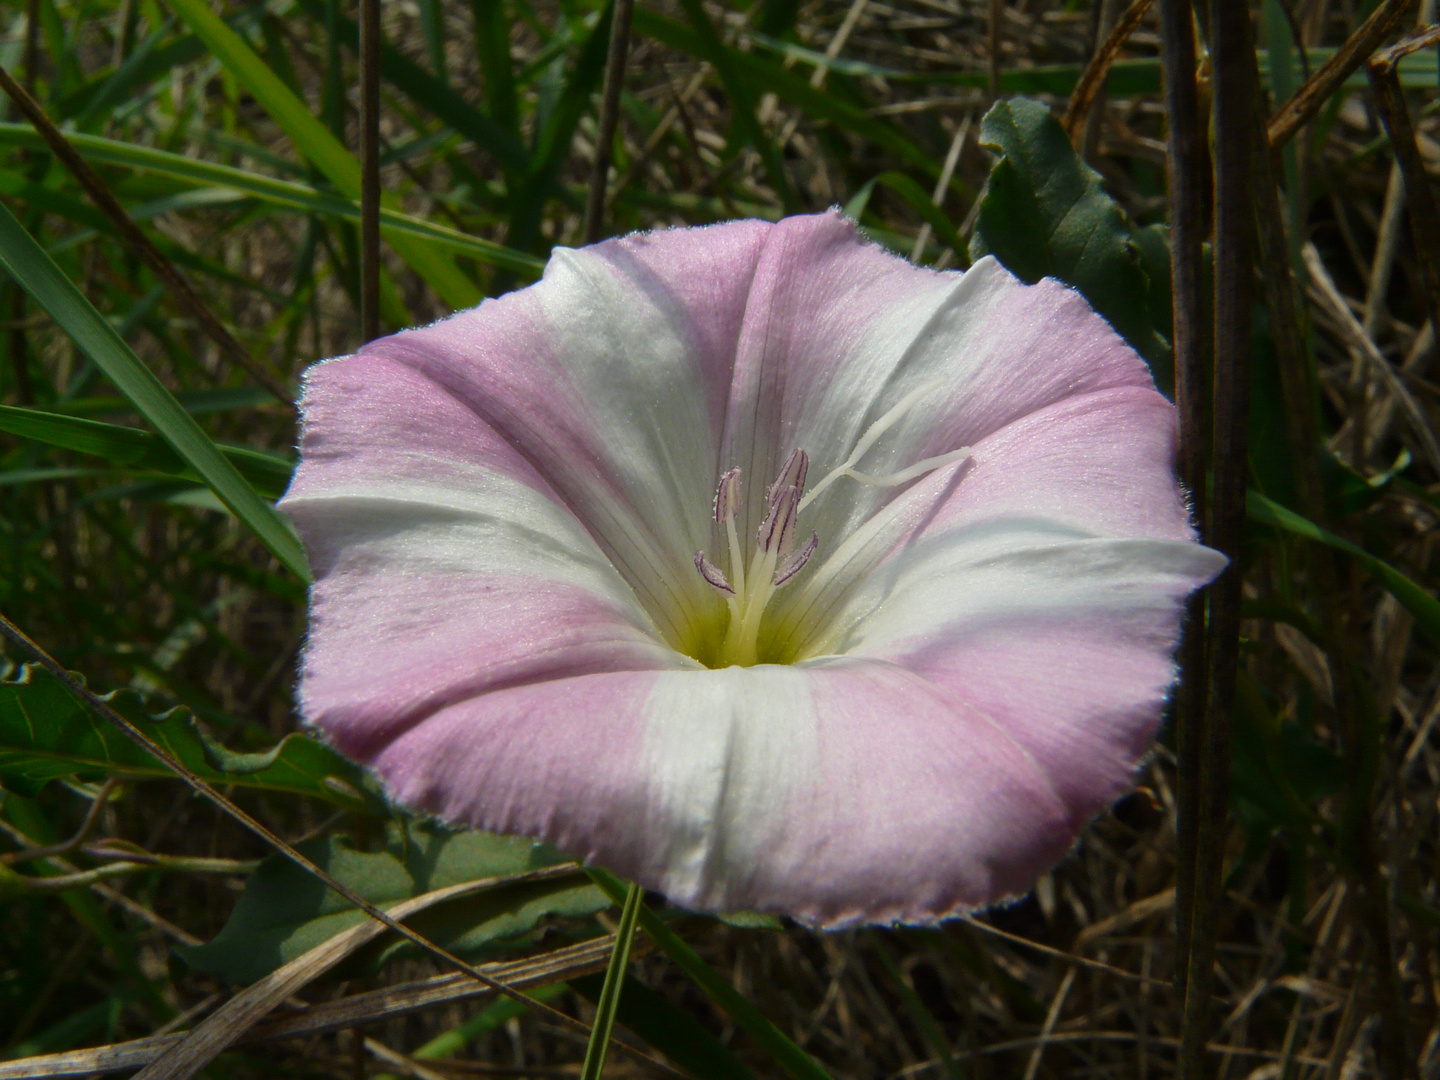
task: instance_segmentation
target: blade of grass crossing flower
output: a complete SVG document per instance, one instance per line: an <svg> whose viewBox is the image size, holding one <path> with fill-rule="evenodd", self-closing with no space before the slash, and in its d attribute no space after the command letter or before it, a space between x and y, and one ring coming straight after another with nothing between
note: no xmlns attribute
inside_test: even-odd
<svg viewBox="0 0 1440 1080"><path fill-rule="evenodd" d="M0 264L46 311L195 472L235 516L250 529L285 566L303 580L309 581L308 565L301 544L271 505L262 499L103 316L82 295L5 206L0 203Z"/></svg>
<svg viewBox="0 0 1440 1080"><path fill-rule="evenodd" d="M830 1080L829 1075L804 1050L785 1035L659 918L642 904L638 916L640 926L673 961L762 1048L771 1055L794 1080ZM627 893L625 883L599 867L587 867L586 871L594 882L616 903L621 903Z"/></svg>
<svg viewBox="0 0 1440 1080"><path fill-rule="evenodd" d="M624 900L615 943L607 969L593 1024L580 1080L600 1080L618 1008L635 933L637 918L642 905L643 889L638 883L631 883Z"/></svg>
<svg viewBox="0 0 1440 1080"><path fill-rule="evenodd" d="M360 163L309 109L230 27L210 11L204 0L172 0L172 6L227 70L289 135L297 152L314 164L347 199L360 199L362 182ZM436 251L432 245L392 235L389 242L396 254L417 271L445 302L456 309L473 306L483 297L477 286L463 273L448 254ZM384 201L393 207L393 197Z"/></svg>

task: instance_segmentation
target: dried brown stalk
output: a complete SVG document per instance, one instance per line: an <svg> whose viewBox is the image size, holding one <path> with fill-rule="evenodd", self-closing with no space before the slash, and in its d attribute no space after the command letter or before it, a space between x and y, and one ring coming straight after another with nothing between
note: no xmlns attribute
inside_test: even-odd
<svg viewBox="0 0 1440 1080"><path fill-rule="evenodd" d="M1270 146L1275 147L1285 144L1318 110L1401 23L1415 0L1385 0L1346 41L1322 67L1303 83L1291 99L1282 105L1269 122L1267 133Z"/></svg>
<svg viewBox="0 0 1440 1080"><path fill-rule="evenodd" d="M1133 0L1109 34L1097 49L1086 67L1069 100L1062 123L1074 146L1078 149L1084 136L1086 116L1103 87L1112 65L1132 33L1152 6L1153 0Z"/></svg>

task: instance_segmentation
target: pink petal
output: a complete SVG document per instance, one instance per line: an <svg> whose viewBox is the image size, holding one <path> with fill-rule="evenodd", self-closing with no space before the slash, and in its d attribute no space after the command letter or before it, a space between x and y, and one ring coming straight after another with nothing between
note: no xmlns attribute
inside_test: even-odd
<svg viewBox="0 0 1440 1080"><path fill-rule="evenodd" d="M400 737L370 762L403 803L481 828L537 836L635 879L696 910L776 910L825 927L864 921L929 922L1015 894L1070 847L1077 822L1032 759L989 718L946 689L891 665L839 659L814 665L595 675L503 690L447 708Z"/></svg>
<svg viewBox="0 0 1440 1080"><path fill-rule="evenodd" d="M302 464L282 505L307 540L316 576L300 701L306 718L325 729L345 752L365 757L438 707L503 686L606 670L674 666L678 656L661 644L656 628L588 535L530 467L467 408L412 369L370 354L319 364L307 376Z"/></svg>
<svg viewBox="0 0 1440 1080"><path fill-rule="evenodd" d="M689 564L694 551L710 543L708 509L719 470L717 459L721 419L755 260L770 225L740 222L701 230L672 230L626 238L578 251L556 249L541 282L435 324L371 343L365 355L384 356L421 372L466 405L536 470L585 526L617 569L651 609L709 610L716 600Z"/></svg>

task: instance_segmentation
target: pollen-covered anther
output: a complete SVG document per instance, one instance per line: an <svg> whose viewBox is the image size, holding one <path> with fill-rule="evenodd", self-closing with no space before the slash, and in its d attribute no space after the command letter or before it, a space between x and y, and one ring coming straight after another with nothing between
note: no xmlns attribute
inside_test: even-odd
<svg viewBox="0 0 1440 1080"><path fill-rule="evenodd" d="M723 474L718 484L713 504L713 515L715 523L722 525L734 518L738 511L741 494L740 480L741 470L738 466Z"/></svg>
<svg viewBox="0 0 1440 1080"><path fill-rule="evenodd" d="M735 591L720 568L709 562L702 551L696 551L694 558L694 564L704 580L713 587L727 596L735 596Z"/></svg>
<svg viewBox="0 0 1440 1080"><path fill-rule="evenodd" d="M781 487L777 484L772 490L776 492L772 499L769 511L757 533L757 545L762 553L782 559L790 552L793 542L801 490L793 486Z"/></svg>
<svg viewBox="0 0 1440 1080"><path fill-rule="evenodd" d="M776 501L785 488L792 487L803 493L808 472L808 455L803 449L795 448L788 457L775 481L767 490L767 506L773 507Z"/></svg>
<svg viewBox="0 0 1440 1080"><path fill-rule="evenodd" d="M784 584L805 566L818 548L818 534L812 532L810 539L800 548L789 555L777 566L771 583L778 588Z"/></svg>

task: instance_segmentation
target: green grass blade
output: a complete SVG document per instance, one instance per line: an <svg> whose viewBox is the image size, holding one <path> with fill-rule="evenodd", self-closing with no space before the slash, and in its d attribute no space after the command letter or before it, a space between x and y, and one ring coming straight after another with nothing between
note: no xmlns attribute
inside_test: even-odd
<svg viewBox="0 0 1440 1080"><path fill-rule="evenodd" d="M573 69L561 88L553 108L544 119L536 136L534 150L522 188L516 193L506 238L522 249L529 250L538 246L547 246L539 230L546 202L556 192L558 173L568 155L579 120L590 107L592 95L599 87L603 72L613 8L612 0L581 45Z"/></svg>
<svg viewBox="0 0 1440 1080"><path fill-rule="evenodd" d="M507 175L520 176L528 165L528 156L516 132L473 106L441 79L426 71L387 41L381 44L381 75L411 100L458 133L475 142L478 147L495 157ZM358 27L352 19L337 15L335 25L338 40L353 52L358 52ZM318 20L324 18L324 0L300 0L300 6Z"/></svg>
<svg viewBox="0 0 1440 1080"><path fill-rule="evenodd" d="M510 50L510 22L502 0L472 0L472 12L478 58L483 76L491 114L494 120L519 139L519 111L515 91L514 72Z"/></svg>
<svg viewBox="0 0 1440 1080"><path fill-rule="evenodd" d="M194 470L162 439L150 432L36 409L0 405L0 431L65 449L99 456L115 464L167 473L193 479L200 479ZM218 445L221 452L260 494L277 499L288 486L294 463L253 449Z"/></svg>
<svg viewBox="0 0 1440 1080"><path fill-rule="evenodd" d="M756 1080L754 1074L717 1038L688 1011L631 976L627 976L617 1015L617 1022L661 1053L674 1064L698 1080ZM593 1003L598 1002L604 984L600 974L569 979L570 988Z"/></svg>
<svg viewBox="0 0 1440 1080"><path fill-rule="evenodd" d="M615 1022L635 934L636 921L643 904L643 887L632 882L624 899L614 947L607 968L582 1069L581 1080L600 1080Z"/></svg>
<svg viewBox="0 0 1440 1080"><path fill-rule="evenodd" d="M639 914L640 925L665 953L763 1049L771 1055L794 1080L830 1080L828 1074L802 1049L786 1036L657 916L642 905ZM594 882L617 904L626 897L626 885L613 875L597 867L587 867L586 871Z"/></svg>
<svg viewBox="0 0 1440 1080"><path fill-rule="evenodd" d="M925 221L929 224L937 238L962 258L966 257L967 246L950 219L914 179L904 174L893 171L888 171L876 177L873 182L889 188L905 202Z"/></svg>
<svg viewBox="0 0 1440 1080"><path fill-rule="evenodd" d="M1415 618L1419 624L1435 641L1440 642L1440 602L1412 579L1383 560L1255 491L1247 493L1247 516L1251 521L1281 529L1302 537L1325 544L1351 555L1384 584L1386 588Z"/></svg>
<svg viewBox="0 0 1440 1080"><path fill-rule="evenodd" d="M72 339L80 350L99 368L238 519L251 529L280 562L303 580L310 580L306 556L297 538L269 503L263 500L103 316L82 295L5 206L0 203L0 263Z"/></svg>
<svg viewBox="0 0 1440 1080"><path fill-rule="evenodd" d="M733 51L726 48L699 0L679 0L692 26L701 56L715 68L730 97L734 128L741 138L752 145L762 159L767 179L786 211L793 211L795 202L794 194L785 172L783 160L778 148L762 129L756 114L756 101L751 89L751 80L745 77L731 61Z"/></svg>
<svg viewBox="0 0 1440 1080"><path fill-rule="evenodd" d="M231 75L244 86L291 139L296 151L317 167L346 199L359 200L361 192L361 170L357 160L309 109L258 56L240 36L209 10L204 0L173 0L172 7L202 40ZM410 236L390 236L390 247L429 284L446 303L455 309L476 305L483 296L477 286L461 271L448 253L436 251L433 245L415 242ZM381 200L394 208L393 197Z"/></svg>
<svg viewBox="0 0 1440 1080"><path fill-rule="evenodd" d="M299 182L283 180L229 166L139 145L91 135L70 135L71 144L90 162L114 164L156 172L198 187L228 188L276 206L359 222L359 203ZM399 234L421 238L490 265L527 276L538 275L545 261L532 255L394 210L381 208L382 233L393 243ZM28 125L0 123L0 146L43 147L43 143ZM83 205L76 203L74 213L83 213Z"/></svg>

